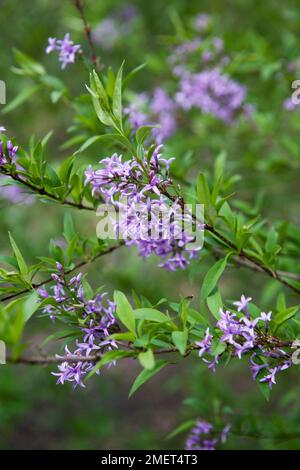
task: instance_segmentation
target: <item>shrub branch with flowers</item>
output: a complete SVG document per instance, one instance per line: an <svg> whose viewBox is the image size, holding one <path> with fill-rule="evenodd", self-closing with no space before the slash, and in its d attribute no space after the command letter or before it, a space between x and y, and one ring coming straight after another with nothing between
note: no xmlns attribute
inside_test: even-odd
<svg viewBox="0 0 300 470"><path fill-rule="evenodd" d="M235 180L227 176L226 161L223 152L216 158L214 172L209 172L197 162L198 178L189 180L185 159L178 164L165 143L178 132L189 132L187 122L192 122L194 113L200 113L231 127L241 118L251 128L254 122L255 107L247 101L247 88L231 77L231 60L225 52L223 41L217 37L202 38L210 19L204 14L196 18L197 36L174 46L169 54L166 66L169 70L172 92L161 87L149 92L134 96L129 88L137 73L145 73L140 66L125 75L126 63L115 73L111 67L104 67L96 55L90 28L84 16L83 1L75 4L83 20L91 57L86 57L83 46L75 45L68 33L61 40L49 38L46 54L57 54L63 70L79 59L87 70L86 91L80 100L73 97L63 81L49 74L43 66L20 51L14 52L19 67L14 71L34 82L28 97L42 87L49 89L52 103L60 101L74 112L73 139L81 147L57 166L50 164L46 156L50 133L39 141L31 140L28 148L23 148L1 127L0 156L1 190L23 193L23 203L31 203L34 197L41 203L65 206L63 249L51 241L48 254L42 254L34 265L28 265L15 240L18 234L10 233L11 254L0 256L0 337L9 347L8 360L13 363L49 364L58 384L72 383L73 387L86 387L91 377L127 358L138 361L143 369L132 384L130 395L170 364L195 354L213 373L233 361L246 358L253 378L266 397L280 376L294 366L295 341L300 333L298 315L300 288L300 276L293 257L299 248L298 230L290 221L262 220L258 211L248 210L232 191ZM134 245L138 255L146 259L143 269L147 274L147 258L154 255L157 259L157 270L183 270L200 263L203 253L209 253L212 261L202 280L197 305L188 297L161 299L154 305L137 292L129 298L122 292L106 293L100 285L95 291L89 283L88 267L100 259L120 250L131 250ZM249 277L258 272L262 282L271 279L280 293L276 305L271 305L266 313L247 293L247 286L236 301L224 298L219 287L219 279L226 277L227 268L246 269ZM94 212L102 202L120 212L125 196L127 207L126 217L114 226L115 240L97 239L93 234L86 240L75 227L70 210ZM159 218L150 219L150 227L161 235L153 239L141 236L141 230L149 231L149 208L165 212L171 217L186 205L204 204L204 220L199 220L191 211L186 216L204 238L203 248L188 246L194 240L191 234L181 230L181 238L175 237L176 223L173 218L171 236L163 236L165 228ZM31 355L26 352L22 334L27 322L38 321L38 314L48 317L56 326L56 333L47 338L47 343L62 339L64 346L63 353ZM211 424L199 418L197 422L188 422L184 429L193 428L186 442L187 449L211 449L224 443L230 430L228 423L215 432ZM110 150L110 154L95 164L80 164L81 155L97 143ZM93 125L85 127L84 106L88 108ZM7 106L11 112L17 104L13 102ZM100 284L106 281L102 275Z"/></svg>

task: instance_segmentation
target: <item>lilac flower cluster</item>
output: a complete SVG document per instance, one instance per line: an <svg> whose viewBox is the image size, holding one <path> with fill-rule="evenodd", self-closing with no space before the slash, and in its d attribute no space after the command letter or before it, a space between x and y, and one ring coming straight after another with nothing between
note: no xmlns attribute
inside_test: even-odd
<svg viewBox="0 0 300 470"><path fill-rule="evenodd" d="M123 162L122 157L115 154L111 157L102 160L103 169L95 170L90 166L86 172L86 184L92 185L92 193L94 197L104 196L105 202L118 209L119 216L115 226L116 238L125 238L127 246L136 245L141 256L146 257L153 253L165 260L159 266L170 270L183 269L189 264L189 259L194 258L200 249L196 246L188 249L187 245L195 239L189 232L182 229L183 217L192 219L190 214L184 214L178 200L171 205L164 193L166 189L171 183L169 176L169 167L173 159L165 160L160 152L162 145L160 145L148 156L147 152L142 162L138 162L135 158Z"/></svg>
<svg viewBox="0 0 300 470"><path fill-rule="evenodd" d="M6 181L10 178L8 177L10 176L0 175L0 197L14 204L24 204L29 205L33 204L34 200L34 196L29 194L21 188L21 187L9 184L10 185L6 185Z"/></svg>
<svg viewBox="0 0 300 470"><path fill-rule="evenodd" d="M55 283L50 294L44 287L39 290L39 294L44 302L43 312L49 315L53 321L57 318L63 318L67 315L75 322L80 324L79 333L83 335L80 341L76 340L76 348L72 354L66 346L64 356L56 356L62 359L62 363L58 367L58 372L52 374L58 377L57 383L72 382L74 387L80 386L85 387L83 380L85 376L94 366L96 362L85 359L94 354L101 355L104 351L108 351L117 348L115 341L109 338L110 334L110 328L116 323L115 314L116 305L106 297L107 293L97 294L94 298L87 300L85 297L81 273L67 280L61 264L57 262L58 274L52 274L52 278ZM84 359L80 361L77 357ZM56 304L53 305L53 298ZM51 301L47 305L47 300ZM75 358L74 362L70 359Z"/></svg>
<svg viewBox="0 0 300 470"><path fill-rule="evenodd" d="M6 146L2 140L0 140L0 167L7 164L15 163L16 154L18 150L18 146L14 146L11 140L7 140Z"/></svg>
<svg viewBox="0 0 300 470"><path fill-rule="evenodd" d="M252 299L243 295L239 301L234 302L237 312L220 310L220 318L217 323L217 327L221 333L220 341L226 343L232 354L241 359L243 355L251 352L250 363L250 367L254 380L259 376L260 383L268 383L270 390L276 382L276 374L281 371L285 370L292 366L291 353L284 350L292 344L282 342L268 333L270 323L272 316L272 312L262 312L255 319L251 319L248 306ZM212 345L213 337L207 328L203 341L195 342L199 351L199 355L208 366L214 373L220 357L217 355L211 360L201 357L206 353L212 354Z"/></svg>
<svg viewBox="0 0 300 470"><path fill-rule="evenodd" d="M237 114L243 107L246 95L246 89L223 73L217 66L216 68L208 69L196 74L186 71L181 74L180 89L176 96L176 101L179 106L186 110L197 107L205 114L210 114L227 123L231 122Z"/></svg>
<svg viewBox="0 0 300 470"><path fill-rule="evenodd" d="M157 87L151 96L145 93L139 94L131 105L124 109L124 112L128 117L132 129L135 133L142 126L154 124L160 126L152 129L152 135L157 144L160 144L170 137L176 132L178 125L176 113L178 108L175 101L160 87Z"/></svg>
<svg viewBox="0 0 300 470"><path fill-rule="evenodd" d="M224 444L227 440L228 434L230 430L230 425L225 426L220 433L214 431L212 424L208 422L201 419L197 419L196 423L188 437L186 441L185 449L193 451L200 450L215 450L217 444Z"/></svg>
<svg viewBox="0 0 300 470"><path fill-rule="evenodd" d="M136 8L132 5L128 5L118 11L116 15L112 15L106 18L97 25L92 32L92 38L94 42L105 50L110 51L117 45L120 40L128 35L132 30L134 21L136 18L138 13Z"/></svg>
<svg viewBox="0 0 300 470"><path fill-rule="evenodd" d="M65 69L67 65L75 62L76 55L80 49L81 45L75 45L73 41L70 39L70 35L68 32L61 41L50 37L48 40L48 45L46 49L47 54L57 51L59 52L59 60L62 65L62 69Z"/></svg>
<svg viewBox="0 0 300 470"><path fill-rule="evenodd" d="M242 113L248 117L251 114L252 108L245 104L246 94L246 88L229 77L224 71L224 67L229 63L229 59L224 53L224 44L222 39L218 37L214 37L209 40L204 41L201 37L196 37L177 46L170 55L168 59L174 75L179 78L179 90L175 96L175 101L180 108L187 110L194 108L200 109L203 114L209 114L226 123L230 123L235 119L238 114ZM210 19L209 15L201 14L195 18L195 29L202 33L208 26Z"/></svg>
<svg viewBox="0 0 300 470"><path fill-rule="evenodd" d="M8 179L8 176L0 175L0 196L5 199L15 204L23 203L26 204L31 204L34 200L33 196L27 194L23 189L18 186L12 185L5 185L5 183ZM3 141L0 140L0 166L8 164L15 163L18 146L14 146L10 140L4 145ZM6 131L5 127L0 126L0 134Z"/></svg>

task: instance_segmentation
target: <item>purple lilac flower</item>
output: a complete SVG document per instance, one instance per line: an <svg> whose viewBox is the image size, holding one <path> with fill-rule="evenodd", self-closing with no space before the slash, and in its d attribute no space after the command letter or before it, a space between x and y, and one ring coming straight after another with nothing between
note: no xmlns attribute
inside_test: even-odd
<svg viewBox="0 0 300 470"><path fill-rule="evenodd" d="M250 368L252 372L252 375L254 381L262 369L268 367L268 363L258 364L254 361L254 359L257 355L254 353L250 358Z"/></svg>
<svg viewBox="0 0 300 470"><path fill-rule="evenodd" d="M221 433L220 439L222 444L226 443L228 436L228 435L230 431L231 427L228 423L228 425L226 425L223 429Z"/></svg>
<svg viewBox="0 0 300 470"><path fill-rule="evenodd" d="M244 295L242 295L240 301L237 301L232 304L237 307L237 311L239 312L244 311L247 316L247 318L250 318L250 315L248 309L248 304L251 302L252 298L250 297L246 298Z"/></svg>
<svg viewBox="0 0 300 470"><path fill-rule="evenodd" d="M59 60L62 65L62 69L65 69L67 65L75 62L76 55L80 49L81 45L75 45L73 41L70 39L70 35L68 32L61 41L50 37L48 40L48 45L46 49L47 54L51 53L55 51L59 51Z"/></svg>
<svg viewBox="0 0 300 470"><path fill-rule="evenodd" d="M116 44L122 36L121 31L119 26L114 18L107 18L102 21L92 32L92 37L95 43L100 46L104 49L109 51L113 49Z"/></svg>
<svg viewBox="0 0 300 470"><path fill-rule="evenodd" d="M95 365L94 361L63 361L63 357L87 357L117 348L115 341L109 338L110 334L110 328L116 323L115 314L116 305L112 301L106 298L106 293L98 294L92 299L86 300L82 283L82 273L72 277L69 281L66 278L62 265L57 263L58 274L53 273L52 278L55 282L50 294L43 286L39 291L40 299L54 299L57 304L56 306L51 303L44 305L44 313L48 314L53 321L63 314L72 314L74 319L74 314L81 319L81 326L84 321L83 326L78 327L79 334L82 334L82 339L76 341L76 348L72 354L66 346L66 356L56 356L62 358L62 362L58 367L58 371L52 374L58 377L57 383L72 382L74 387L80 386L84 388L83 378Z"/></svg>
<svg viewBox="0 0 300 470"><path fill-rule="evenodd" d="M189 260L196 256L200 248L194 246L188 249L187 245L194 241L194 236L182 227L183 223L192 227L193 225L192 215L183 213L181 205L176 201L171 205L167 197L161 194L161 185L165 188L171 183L169 177L169 169L172 159L165 160L160 152L162 145L156 147L148 160L147 153L142 164L134 159L122 162L122 157L116 154L101 161L105 168L95 171L90 166L86 172L86 184L92 185L92 193L94 197L104 196L105 202L118 209L118 221L112 220L116 236L125 239L128 246L137 245L140 256L147 257L153 253L166 260L158 266L171 270L183 269L189 264Z"/></svg>
<svg viewBox="0 0 300 470"><path fill-rule="evenodd" d="M272 368L269 368L268 370L269 372L270 373L261 379L260 378L260 382L264 382L268 383L270 389L272 389L273 384L276 384L276 373L278 372L278 368L276 367Z"/></svg>
<svg viewBox="0 0 300 470"><path fill-rule="evenodd" d="M0 126L0 133L2 133L6 131L6 128L4 126Z"/></svg>
<svg viewBox="0 0 300 470"><path fill-rule="evenodd" d="M35 197L29 194L23 189L21 187L9 184L10 185L5 185L5 181L6 181L10 178L4 175L0 175L0 197L15 204L21 204L30 205L34 203Z"/></svg>
<svg viewBox="0 0 300 470"><path fill-rule="evenodd" d="M228 434L230 430L230 426L226 425L221 432L220 435L213 429L213 425L210 423L201 419L197 419L195 426L192 429L186 441L185 449L193 451L198 450L215 450L217 444L226 442Z"/></svg>
<svg viewBox="0 0 300 470"><path fill-rule="evenodd" d="M0 166L8 164L15 163L16 155L16 154L18 150L18 146L14 146L11 140L8 140L5 147L4 141L0 140Z"/></svg>
<svg viewBox="0 0 300 470"><path fill-rule="evenodd" d="M268 326L270 321L271 321L272 316L272 312L271 311L267 313L263 312L261 312L259 319L265 322L265 326L267 332L268 329Z"/></svg>
<svg viewBox="0 0 300 470"><path fill-rule="evenodd" d="M220 318L216 325L221 334L219 341L226 343L229 347L232 353L241 359L243 355L252 352L249 359L253 380L256 380L263 370L265 374L259 381L268 383L270 388L276 383L276 374L289 368L292 366L291 353L278 346L278 342L268 335L268 325L271 320L272 312L267 313L263 312L255 319L251 319L248 309L248 305L252 298L242 295L241 299L233 303L237 308L237 312L220 309ZM210 347L213 337L207 329L204 339L200 342L195 342L195 346L199 349L199 355L210 371L215 372L219 359L220 355L211 357L212 352ZM260 322L264 322L264 327L262 327Z"/></svg>
<svg viewBox="0 0 300 470"><path fill-rule="evenodd" d="M217 68L208 69L196 74L185 71L181 78L179 91L176 95L176 101L179 106L186 110L193 108L199 108L205 114L211 114L223 121L228 123L232 122L238 112L243 111L243 108L246 95L246 89L223 73Z"/></svg>
<svg viewBox="0 0 300 470"><path fill-rule="evenodd" d="M211 19L210 15L206 14L207 13L203 13L197 15L194 20L194 26L195 30L201 33L201 32L205 31L208 27L209 23Z"/></svg>
<svg viewBox="0 0 300 470"><path fill-rule="evenodd" d="M286 99L283 104L284 109L288 111L294 111L298 109L299 109L300 103L294 103L290 97Z"/></svg>
<svg viewBox="0 0 300 470"><path fill-rule="evenodd" d="M127 115L132 129L134 133L141 127L147 125L151 126L154 123L160 127L152 129L152 135L157 144L160 144L174 134L178 127L176 114L177 106L174 100L173 101L162 88L158 87L154 90L152 97L145 93L138 94L132 104L124 109L124 114Z"/></svg>
<svg viewBox="0 0 300 470"><path fill-rule="evenodd" d="M158 87L154 90L153 97L151 104L151 111L157 118L156 120L160 127L153 129L152 134L157 143L160 144L165 140L172 136L176 131L178 126L175 112L177 107L175 102L171 99L163 89Z"/></svg>
<svg viewBox="0 0 300 470"><path fill-rule="evenodd" d="M196 342L195 344L200 348L199 351L199 357L202 357L204 353L209 352L211 352L211 347L213 336L210 334L209 329L210 328L207 328L204 339L200 342Z"/></svg>

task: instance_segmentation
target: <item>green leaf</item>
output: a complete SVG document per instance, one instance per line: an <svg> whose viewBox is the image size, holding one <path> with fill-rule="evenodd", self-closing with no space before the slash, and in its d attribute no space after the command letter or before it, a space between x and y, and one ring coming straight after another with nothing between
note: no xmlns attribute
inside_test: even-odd
<svg viewBox="0 0 300 470"><path fill-rule="evenodd" d="M63 231L64 236L68 242L71 242L76 234L75 231L73 220L73 219L70 213L68 211L64 216L64 233Z"/></svg>
<svg viewBox="0 0 300 470"><path fill-rule="evenodd" d="M198 201L203 204L208 206L210 205L210 201L211 195L210 197L210 192L205 175L201 172L198 176L197 181L197 191Z"/></svg>
<svg viewBox="0 0 300 470"><path fill-rule="evenodd" d="M154 368L155 364L155 360L153 352L151 349L149 349L145 352L143 352L139 353L138 358L138 359L140 363L144 368L148 370L152 370Z"/></svg>
<svg viewBox="0 0 300 470"><path fill-rule="evenodd" d="M135 319L144 320L162 323L166 322L170 322L170 318L168 316L161 312L155 309L151 308L142 308L134 310Z"/></svg>
<svg viewBox="0 0 300 470"><path fill-rule="evenodd" d="M144 369L136 378L130 390L129 394L129 398L146 382L159 372L162 368L166 366L169 362L164 360L159 360L158 362L157 360L155 367L151 370Z"/></svg>
<svg viewBox="0 0 300 470"><path fill-rule="evenodd" d="M16 259L19 267L20 273L25 276L28 275L28 268L26 263L19 249L10 232L9 231L9 236L11 245Z"/></svg>
<svg viewBox="0 0 300 470"><path fill-rule="evenodd" d="M135 325L135 319L134 312L131 306L126 297L123 293L119 291L115 291L114 294L114 300L117 306L116 311L118 317L125 327L126 326L134 335L136 334Z"/></svg>
<svg viewBox="0 0 300 470"><path fill-rule="evenodd" d="M144 68L145 68L147 64L145 63L142 64L138 66L130 72L129 73L125 78L123 82L123 89L124 89L132 78L140 71Z"/></svg>
<svg viewBox="0 0 300 470"><path fill-rule="evenodd" d="M40 86L34 86L30 87L27 87L22 90L10 103L3 108L2 113L5 114L10 112L14 110L27 100L41 88Z"/></svg>
<svg viewBox="0 0 300 470"><path fill-rule="evenodd" d="M181 355L184 355L186 351L187 345L187 331L176 331L172 332L172 339L174 344L179 351Z"/></svg>
<svg viewBox="0 0 300 470"><path fill-rule="evenodd" d="M277 313L276 314L274 319L270 324L271 329L274 334L277 332L278 328L284 324L284 323L290 319L295 316L299 309L299 306L295 306L288 308Z"/></svg>
<svg viewBox="0 0 300 470"><path fill-rule="evenodd" d="M150 134L153 128L157 127L158 126L146 125L148 126L143 126L141 127L137 130L135 138L138 145L142 145L143 143Z"/></svg>
<svg viewBox="0 0 300 470"><path fill-rule="evenodd" d="M226 267L229 256L233 253L229 252L225 258L221 259L214 264L208 271L205 276L203 281L200 293L200 299L202 302L206 300L216 286L218 282Z"/></svg>
<svg viewBox="0 0 300 470"><path fill-rule="evenodd" d="M135 335L134 335L130 332L127 332L123 333L115 333L109 336L110 339L114 339L118 341L126 341L133 342L135 339Z"/></svg>
<svg viewBox="0 0 300 470"><path fill-rule="evenodd" d="M34 292L25 298L24 299L23 308L24 320L25 324L32 316L37 310L39 308L40 302L38 294L34 291Z"/></svg>
<svg viewBox="0 0 300 470"><path fill-rule="evenodd" d="M186 421L183 423L182 423L177 427L170 433L167 435L166 439L168 440L173 438L191 428L195 425L195 419L191 419L191 420Z"/></svg>
<svg viewBox="0 0 300 470"><path fill-rule="evenodd" d="M258 381L260 380L256 381L257 385L258 385L259 389L266 400L268 401L270 396L270 389L268 383L264 382L263 382Z"/></svg>
<svg viewBox="0 0 300 470"><path fill-rule="evenodd" d="M223 307L222 297L221 296L220 292L217 288L213 290L213 294L208 297L207 297L206 301L210 311L214 317L218 320L220 319L220 311Z"/></svg>
<svg viewBox="0 0 300 470"><path fill-rule="evenodd" d="M113 111L114 115L117 119L121 127L122 127L122 78L123 74L124 60L121 66L118 71L115 82L113 97Z"/></svg>
<svg viewBox="0 0 300 470"><path fill-rule="evenodd" d="M94 70L90 77L91 88L86 87L90 93L92 97L93 105L99 120L106 126L115 126L114 121L113 121L107 95L105 90L100 79Z"/></svg>
<svg viewBox="0 0 300 470"><path fill-rule="evenodd" d="M69 157L64 161L59 170L59 176L63 183L67 186L71 175L74 163L75 157L74 155L73 155Z"/></svg>

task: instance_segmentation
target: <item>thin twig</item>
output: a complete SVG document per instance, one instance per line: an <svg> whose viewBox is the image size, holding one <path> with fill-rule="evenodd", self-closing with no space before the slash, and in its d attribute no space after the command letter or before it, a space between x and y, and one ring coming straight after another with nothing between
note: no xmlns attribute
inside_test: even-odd
<svg viewBox="0 0 300 470"><path fill-rule="evenodd" d="M78 11L83 23L84 27L84 31L90 51L90 59L95 68L100 69L100 60L96 53L95 47L93 42L91 30L90 26L86 18L84 10L84 4L83 0L75 0L75 3L74 1L75 6Z"/></svg>
<svg viewBox="0 0 300 470"><path fill-rule="evenodd" d="M95 211L93 207L67 200L61 200L61 199L45 190L45 188L40 188L34 185L28 181L27 180L23 180L18 174L13 174L6 171L2 169L0 169L0 173L11 178L15 181L19 183L28 188L35 193L37 193L42 196L45 196L62 205L66 205L74 208L82 210Z"/></svg>

